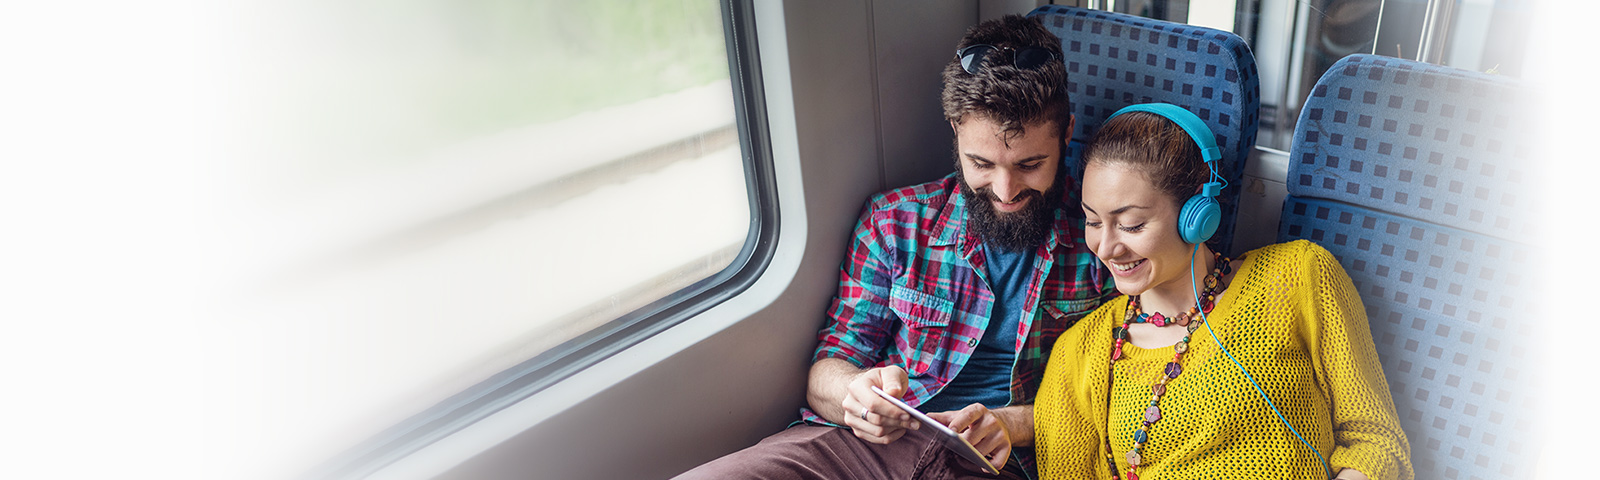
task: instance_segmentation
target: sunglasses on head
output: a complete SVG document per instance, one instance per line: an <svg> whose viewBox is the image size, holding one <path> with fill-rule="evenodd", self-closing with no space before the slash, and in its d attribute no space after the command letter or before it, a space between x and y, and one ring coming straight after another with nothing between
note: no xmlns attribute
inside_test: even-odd
<svg viewBox="0 0 1600 480"><path fill-rule="evenodd" d="M1034 46L1017 50L1010 47L998 47L986 44L978 44L959 49L956 53L963 69L970 74L978 74L986 60L997 52L1002 50L1014 52L1012 65L1016 68L1021 69L1035 69L1046 63L1055 59L1055 54L1046 48Z"/></svg>

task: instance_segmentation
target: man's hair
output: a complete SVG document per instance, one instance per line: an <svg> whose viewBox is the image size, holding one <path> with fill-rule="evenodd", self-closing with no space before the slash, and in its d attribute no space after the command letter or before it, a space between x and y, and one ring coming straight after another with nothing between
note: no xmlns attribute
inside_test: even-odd
<svg viewBox="0 0 1600 480"><path fill-rule="evenodd" d="M1050 121L1066 138L1070 115L1066 70L1064 66L1060 39L1045 29L1037 19L1010 15L980 23L968 30L958 45L957 49L980 44L992 45L1004 51L989 55L977 74L969 74L962 68L959 57L949 61L943 71L942 103L946 120L959 125L972 116L983 117L998 123L1006 139L1021 135L1026 126ZM1054 60L1033 69L1017 69L1013 63L1017 51L1027 47L1042 47L1054 54Z"/></svg>

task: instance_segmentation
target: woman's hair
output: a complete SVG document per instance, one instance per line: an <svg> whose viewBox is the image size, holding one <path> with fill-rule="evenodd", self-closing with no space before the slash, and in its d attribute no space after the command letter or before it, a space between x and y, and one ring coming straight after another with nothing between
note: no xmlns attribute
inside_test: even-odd
<svg viewBox="0 0 1600 480"><path fill-rule="evenodd" d="M1049 121L1058 131L1067 128L1070 122L1069 100L1067 92L1067 74L1062 60L1061 41L1034 18L1009 15L1002 18L983 22L969 29L958 45L958 49L977 44L985 44L1012 49L1001 55L992 55L977 74L969 74L962 67L959 59L953 58L943 69L942 103L945 119L957 125L974 116L985 118L998 123L1007 140L1022 134L1025 127ZM1013 66L1015 51L1029 47L1041 47L1055 55L1053 60L1031 69L1018 69Z"/></svg>
<svg viewBox="0 0 1600 480"><path fill-rule="evenodd" d="M1106 122L1091 139L1080 157L1084 167L1092 164L1121 165L1134 168L1143 173L1155 188L1171 197L1180 208L1188 198L1200 192L1200 186L1210 179L1210 171L1204 162L1200 148L1189 134L1174 122L1158 114L1135 111L1119 115Z"/></svg>

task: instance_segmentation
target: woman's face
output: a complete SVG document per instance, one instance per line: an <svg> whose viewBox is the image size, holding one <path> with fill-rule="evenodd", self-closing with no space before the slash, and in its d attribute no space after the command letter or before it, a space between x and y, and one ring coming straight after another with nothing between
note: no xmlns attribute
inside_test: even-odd
<svg viewBox="0 0 1600 480"><path fill-rule="evenodd" d="M1190 284L1181 280L1188 278L1193 245L1183 243L1176 226L1179 208L1173 198L1157 190L1145 173L1125 164L1097 162L1086 166L1083 179L1082 207L1086 217L1086 243L1099 259L1108 266L1114 277L1116 287L1123 294L1138 295L1149 291L1171 289L1175 295L1180 288L1187 297Z"/></svg>

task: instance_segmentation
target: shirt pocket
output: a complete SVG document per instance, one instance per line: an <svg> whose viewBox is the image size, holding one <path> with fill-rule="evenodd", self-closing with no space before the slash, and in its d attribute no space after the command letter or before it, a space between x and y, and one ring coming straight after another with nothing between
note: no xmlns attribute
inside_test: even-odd
<svg viewBox="0 0 1600 480"><path fill-rule="evenodd" d="M1089 298L1087 299L1050 300L1042 301L1037 322L1037 328L1050 338L1060 334L1101 305L1101 298Z"/></svg>
<svg viewBox="0 0 1600 480"><path fill-rule="evenodd" d="M945 352L944 344L949 335L948 328L953 315L954 302L907 287L897 285L892 288L889 307L906 327L897 333L895 345L905 367L912 376L926 375Z"/></svg>

